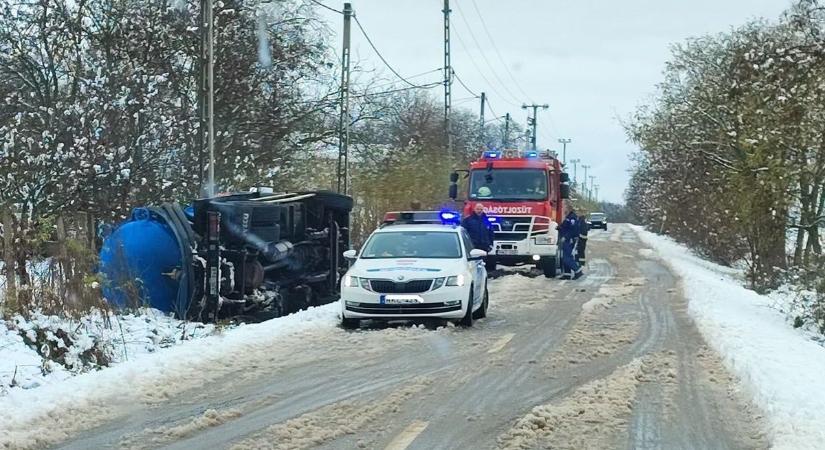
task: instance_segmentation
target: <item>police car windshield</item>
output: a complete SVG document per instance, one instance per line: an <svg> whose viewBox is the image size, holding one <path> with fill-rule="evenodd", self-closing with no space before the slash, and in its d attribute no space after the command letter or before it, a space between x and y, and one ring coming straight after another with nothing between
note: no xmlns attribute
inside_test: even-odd
<svg viewBox="0 0 825 450"><path fill-rule="evenodd" d="M383 232L373 234L363 249L361 258L367 259L396 258L430 258L453 259L462 257L457 233L451 232L425 231L398 231L396 232Z"/></svg>
<svg viewBox="0 0 825 450"><path fill-rule="evenodd" d="M495 169L491 171L485 170L472 170L470 184L470 198L478 200L517 201L530 200L534 201L545 200L548 194L546 173L539 169Z"/></svg>
<svg viewBox="0 0 825 450"><path fill-rule="evenodd" d="M605 214L601 213L591 213L590 216L591 219L603 219L605 216Z"/></svg>

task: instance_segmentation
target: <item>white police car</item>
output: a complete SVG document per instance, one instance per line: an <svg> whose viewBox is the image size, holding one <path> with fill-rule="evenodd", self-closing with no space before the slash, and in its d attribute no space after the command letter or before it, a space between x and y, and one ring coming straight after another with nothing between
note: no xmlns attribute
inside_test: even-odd
<svg viewBox="0 0 825 450"><path fill-rule="evenodd" d="M372 233L359 253L354 250L345 251L344 256L354 262L342 280L341 287L342 326L346 328L358 328L361 319L391 320L421 318L439 318L453 320L465 326L472 326L474 319L485 317L488 308L487 273L483 263L486 252L473 248L469 235L459 224L460 216L453 212L400 212L386 214L383 226Z"/></svg>

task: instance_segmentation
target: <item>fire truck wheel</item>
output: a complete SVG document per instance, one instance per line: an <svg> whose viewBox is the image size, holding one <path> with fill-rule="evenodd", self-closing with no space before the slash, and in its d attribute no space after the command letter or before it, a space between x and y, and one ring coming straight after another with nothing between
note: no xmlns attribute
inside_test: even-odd
<svg viewBox="0 0 825 450"><path fill-rule="evenodd" d="M491 272L496 270L497 264L495 257L488 256L485 260L485 267L488 272Z"/></svg>
<svg viewBox="0 0 825 450"><path fill-rule="evenodd" d="M546 257L541 262L541 267L546 278L556 278L556 266L557 266L555 257Z"/></svg>

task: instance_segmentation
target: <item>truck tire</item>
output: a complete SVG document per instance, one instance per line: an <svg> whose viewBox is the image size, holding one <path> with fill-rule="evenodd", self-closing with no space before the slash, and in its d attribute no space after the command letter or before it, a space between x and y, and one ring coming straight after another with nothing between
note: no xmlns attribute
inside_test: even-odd
<svg viewBox="0 0 825 450"><path fill-rule="evenodd" d="M351 210L353 207L353 200L351 197L330 191L303 191L296 194L299 195L313 194L312 200L313 200L321 204L327 208L343 210Z"/></svg>
<svg viewBox="0 0 825 450"><path fill-rule="evenodd" d="M496 270L497 264L496 258L493 256L489 256L484 259L485 267L488 273Z"/></svg>
<svg viewBox="0 0 825 450"><path fill-rule="evenodd" d="M552 256L546 258L541 261L541 267L546 278L555 278L557 271L557 264L556 257Z"/></svg>
<svg viewBox="0 0 825 450"><path fill-rule="evenodd" d="M463 318L459 321L459 325L466 327L473 327L473 288L471 285L470 291L467 310Z"/></svg>

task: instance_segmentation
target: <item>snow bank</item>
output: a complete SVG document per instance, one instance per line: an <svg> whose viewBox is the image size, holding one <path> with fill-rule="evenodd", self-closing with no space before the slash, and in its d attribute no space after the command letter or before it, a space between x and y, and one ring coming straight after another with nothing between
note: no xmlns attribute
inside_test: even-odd
<svg viewBox="0 0 825 450"><path fill-rule="evenodd" d="M55 383L28 390L12 389L2 400L0 411L0 448L11 444L9 448L33 446L32 439L42 442L53 442L63 437L73 428L89 428L88 413L82 418L73 416L72 411L99 411L98 418L117 412L117 406L147 398L162 398L199 382L199 377L223 368L231 368L233 360L241 357L252 348L266 348L275 344L284 336L317 328L330 328L337 325L340 305L333 303L258 324L243 325L223 333L185 342L154 354L145 353L137 355L118 365L98 371L83 374ZM44 423L52 423L57 416L61 417L62 436L33 436L38 432L47 433L50 429L39 426ZM188 377L180 377L185 372Z"/></svg>
<svg viewBox="0 0 825 450"><path fill-rule="evenodd" d="M727 367L738 377L767 417L774 448L796 450L822 448L825 435L825 349L790 327L781 313L770 307L775 300L744 288L735 276L734 270L713 264L696 257L685 247L668 238L650 233L638 227L632 227L644 243L654 248L662 259L682 280L684 292L689 301L689 311L706 340L721 356Z"/></svg>
<svg viewBox="0 0 825 450"><path fill-rule="evenodd" d="M107 364L115 365L147 353L153 353L159 349L176 345L184 341L211 335L216 331L214 325L180 321L160 311L146 308L135 314L116 314L97 311L88 314L78 320L35 313L28 319L16 316L4 322L0 319L0 397L15 389L31 389L52 383L61 382L74 375L96 369ZM51 349L66 353L58 357L53 353L48 359L41 356ZM106 361L95 361L96 356L104 357ZM32 344L37 341L40 353ZM57 363L58 358L63 364Z"/></svg>

